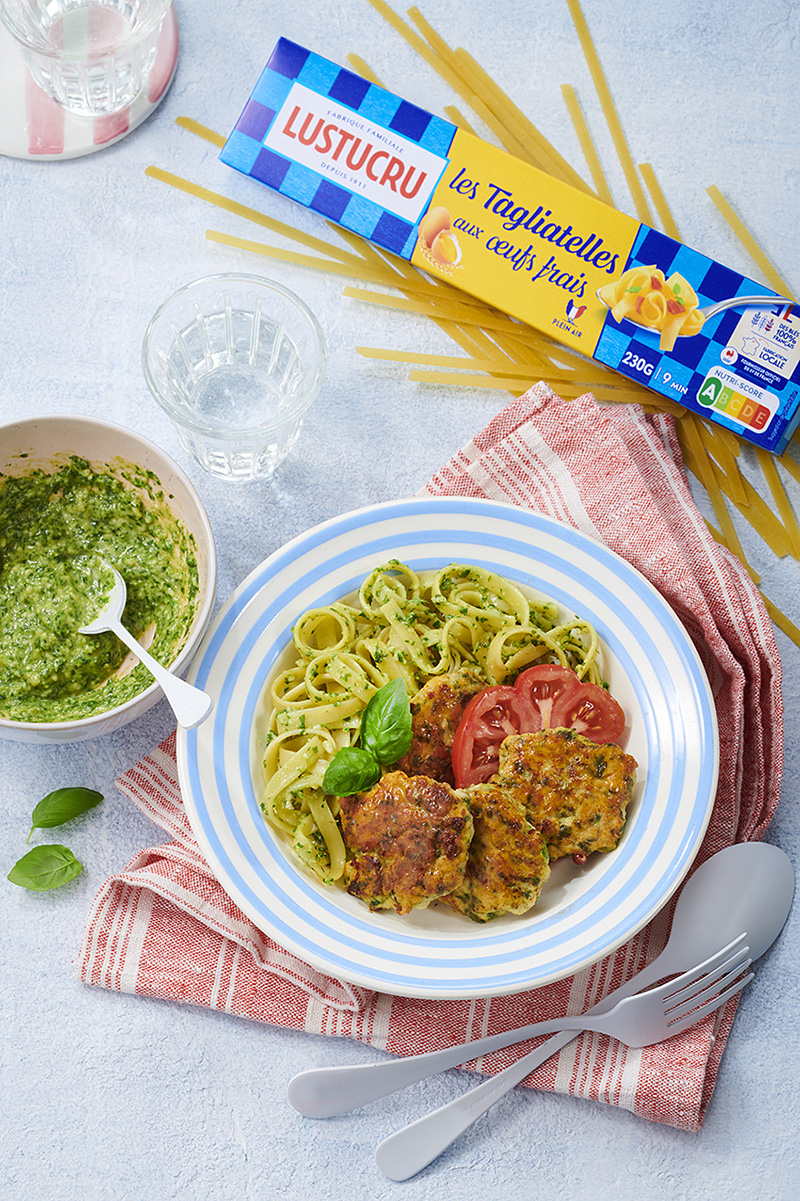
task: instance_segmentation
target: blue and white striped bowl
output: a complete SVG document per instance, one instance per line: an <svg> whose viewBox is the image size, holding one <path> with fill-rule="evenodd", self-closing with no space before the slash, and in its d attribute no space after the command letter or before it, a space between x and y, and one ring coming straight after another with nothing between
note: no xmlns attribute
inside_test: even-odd
<svg viewBox="0 0 800 1201"><path fill-rule="evenodd" d="M668 604L636 570L599 542L552 519L503 504L463 498L419 498L387 503L336 517L288 543L252 572L221 610L202 643L190 675L217 699L213 718L196 730L178 732L178 767L183 798L195 836L221 885L258 928L298 957L327 974L379 991L419 997L464 997L508 993L542 985L585 968L629 939L666 903L689 869L704 834L716 791L718 748L716 718L707 679L690 639ZM393 557L422 572L453 562L472 563L505 576L593 623L604 645L604 674L630 720L626 748L639 762L638 780L623 840L614 853L594 855L582 869L570 861L557 861L536 907L524 916L505 916L480 926L438 904L404 917L388 911L373 913L340 889L321 886L303 871L262 817L259 807L267 682L283 663L295 620L306 610L353 593L371 569Z"/></svg>

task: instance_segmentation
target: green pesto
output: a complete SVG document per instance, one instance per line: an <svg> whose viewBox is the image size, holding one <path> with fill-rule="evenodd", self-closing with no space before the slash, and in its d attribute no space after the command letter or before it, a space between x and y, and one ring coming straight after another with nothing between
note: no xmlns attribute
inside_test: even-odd
<svg viewBox="0 0 800 1201"><path fill-rule="evenodd" d="M86 718L124 703L152 684L152 676L141 663L118 678L115 674L129 653L113 634L81 635L77 630L92 619L102 602L97 579L100 562L117 568L127 583L127 601L122 621L138 637L155 627L150 651L162 665L171 663L187 637L195 611L199 587L196 548L191 534L173 514L156 475L128 463L94 469L85 460L73 455L62 467L15 477L0 474L0 715L18 721L51 722Z"/></svg>

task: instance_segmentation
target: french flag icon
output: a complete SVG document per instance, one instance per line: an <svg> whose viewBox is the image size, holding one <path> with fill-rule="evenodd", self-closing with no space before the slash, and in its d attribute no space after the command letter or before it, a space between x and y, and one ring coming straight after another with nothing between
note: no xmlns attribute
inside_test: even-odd
<svg viewBox="0 0 800 1201"><path fill-rule="evenodd" d="M570 300L567 305L566 310L566 314L569 320L576 320L580 318L586 310L586 305L577 306Z"/></svg>

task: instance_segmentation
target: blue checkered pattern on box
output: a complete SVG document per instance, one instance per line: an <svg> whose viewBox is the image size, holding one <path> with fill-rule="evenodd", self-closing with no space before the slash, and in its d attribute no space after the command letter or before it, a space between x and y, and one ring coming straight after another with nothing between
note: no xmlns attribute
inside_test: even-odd
<svg viewBox="0 0 800 1201"><path fill-rule="evenodd" d="M350 230L409 260L416 240L415 226L317 173L265 148L262 141L295 82L330 98L377 125L399 134L437 155L446 158L455 132L455 126L413 105L287 39L280 39L219 157L229 165Z"/></svg>
<svg viewBox="0 0 800 1201"><path fill-rule="evenodd" d="M677 341L672 352L659 351L659 332L642 329L627 320L618 325L609 314L594 353L596 359L665 396L669 397L707 418L712 415L696 398L709 370L721 364L720 356L740 318L742 312L733 307L706 321L698 334ZM625 267L656 265L667 275L677 271L693 284L701 307L729 297L769 293L770 289L642 224ZM767 432L767 440L773 432L777 442L768 449L776 449L782 418L797 395L796 380L787 381L778 375L740 358L736 365L736 373L768 389L780 398L780 407ZM747 430L723 413L713 412L713 419L746 437Z"/></svg>

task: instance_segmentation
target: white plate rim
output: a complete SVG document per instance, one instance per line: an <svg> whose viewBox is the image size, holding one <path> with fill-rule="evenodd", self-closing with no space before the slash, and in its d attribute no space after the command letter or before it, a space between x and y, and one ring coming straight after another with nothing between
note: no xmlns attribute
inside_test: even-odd
<svg viewBox="0 0 800 1201"><path fill-rule="evenodd" d="M719 766L718 732L711 690L695 647L668 603L636 569L598 540L548 516L499 502L459 497L418 497L356 509L319 524L278 549L252 571L217 614L195 658L189 677L216 695L214 716L196 731L177 731L178 778L190 825L205 857L224 889L260 931L318 971L363 987L413 997L471 997L522 991L568 976L606 956L640 930L666 903L683 880L701 844L712 811ZM410 922L402 935L388 934L379 924L383 915L342 913L323 891L290 866L258 811L251 771L251 731L262 687L278 652L271 643L267 656L257 640L279 620L287 589L299 597L333 546L347 570L367 553L373 566L411 543L421 553L451 539L463 552L449 556L455 561L495 560L524 555L535 574L542 574L543 544L555 548L556 576L569 590L589 587L575 563L582 557L595 573L590 585L606 606L620 606L618 592L639 609L624 612L654 660L644 665L619 630L599 631L614 653L627 657L627 671L646 675L652 682L643 689L648 764L641 801L652 807L636 850L642 862L626 862L623 842L606 887L590 887L579 902L564 905L569 915L541 922L541 931L523 920L499 930L493 922L443 943ZM668 721L656 730L651 689L667 690L655 700ZM667 824L668 857L648 842ZM662 741L677 750L670 765L663 762ZM652 683L660 671L679 675ZM658 828L652 836L645 833L658 814ZM666 644L669 666L660 660ZM612 896L615 880L622 892Z"/></svg>

